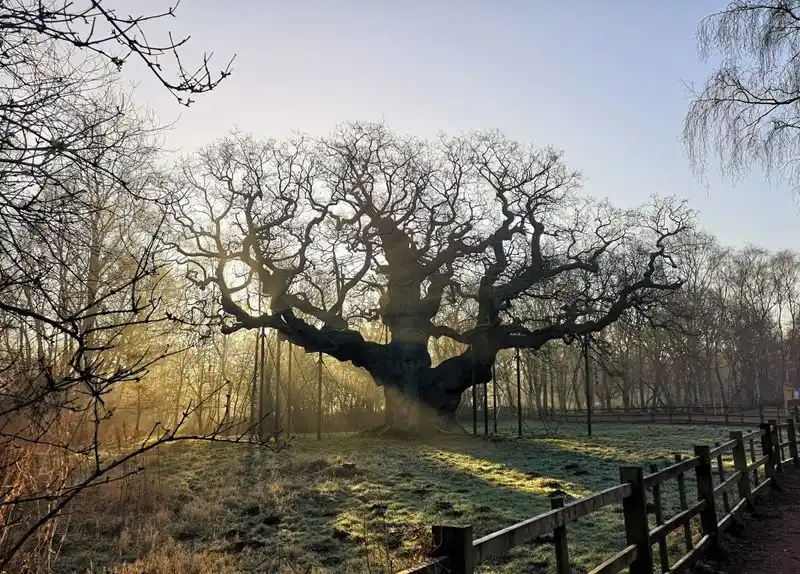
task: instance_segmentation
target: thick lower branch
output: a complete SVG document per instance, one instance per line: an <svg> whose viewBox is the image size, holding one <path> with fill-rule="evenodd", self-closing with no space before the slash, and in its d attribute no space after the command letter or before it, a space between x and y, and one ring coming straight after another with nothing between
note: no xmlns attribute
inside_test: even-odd
<svg viewBox="0 0 800 574"><path fill-rule="evenodd" d="M502 326L498 328L497 336L504 348L517 348L538 349L550 340L565 340L569 341L581 336L601 331L621 318L626 311L642 307L632 288L621 294L604 315L596 319L577 323L578 316L569 318L559 324L551 325L542 329L528 330L515 326ZM663 291L670 291L678 289L683 283L678 282L657 286L651 288Z"/></svg>
<svg viewBox="0 0 800 574"><path fill-rule="evenodd" d="M234 326L222 329L225 334L244 329L272 328L278 331L288 340L302 348L307 352L321 352L343 362L350 362L371 372L379 370L381 365L387 363L388 355L385 348L380 344L366 341L359 332L348 329L334 329L327 326L320 328L315 327L298 318L289 309L280 314L264 314L253 316L234 303L230 297L223 292L222 303L224 311L235 317L237 322Z"/></svg>

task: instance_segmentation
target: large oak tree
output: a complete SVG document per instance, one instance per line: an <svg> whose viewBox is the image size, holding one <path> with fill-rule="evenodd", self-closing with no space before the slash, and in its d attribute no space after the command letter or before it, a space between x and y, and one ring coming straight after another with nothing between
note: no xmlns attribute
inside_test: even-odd
<svg viewBox="0 0 800 574"><path fill-rule="evenodd" d="M452 419L464 390L490 380L492 363L500 349L518 347L536 350L554 339L570 340L605 328L633 307L646 312L682 283L678 257L684 233L693 225L692 214L677 200L654 201L640 209L618 209L582 194L579 174L568 167L559 151L519 144L494 131L428 140L399 136L380 124L353 123L340 126L332 136L319 139L300 137L280 143L234 134L205 148L185 162L179 182L186 199L176 218L184 238L180 248L192 278L221 301L223 331L269 327L310 352L321 352L366 369L377 383L405 398L391 403L386 416L399 427ZM459 342L459 353L433 365L428 343L441 336ZM382 321L391 336L388 341L367 340L358 327L368 321ZM470 320L455 325L445 320L456 309ZM261 286L260 302L247 294L255 283Z"/></svg>

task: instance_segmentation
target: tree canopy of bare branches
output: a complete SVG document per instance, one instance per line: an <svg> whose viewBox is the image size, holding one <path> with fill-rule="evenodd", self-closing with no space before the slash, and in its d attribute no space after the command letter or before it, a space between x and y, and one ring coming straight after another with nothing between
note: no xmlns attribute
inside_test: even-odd
<svg viewBox="0 0 800 574"><path fill-rule="evenodd" d="M569 168L558 150L521 145L494 131L428 141L397 135L381 124L355 123L340 126L332 136L316 140L303 137L284 142L260 141L237 133L205 148L185 163L179 185L186 198L175 218L185 237L180 249L196 284L218 292L225 315L223 331L262 327L273 328L307 351L318 351L367 369L379 384L398 390L412 404L422 403L443 418L455 412L462 391L489 378L492 364L499 350L512 347L538 349L550 340L568 340L605 328L633 307L645 311L682 284L678 257L683 235L692 225L692 215L681 202L656 200L641 209L622 210L580 194L580 174ZM428 342L445 336L461 344L462 352L434 366ZM392 335L387 345L364 339L358 325L379 319ZM458 329L441 320L454 308L469 313L470 321ZM268 310L259 313L250 288L258 283ZM407 422L414 409L402 408L395 418ZM536 315L528 313L530 301L545 301Z"/></svg>

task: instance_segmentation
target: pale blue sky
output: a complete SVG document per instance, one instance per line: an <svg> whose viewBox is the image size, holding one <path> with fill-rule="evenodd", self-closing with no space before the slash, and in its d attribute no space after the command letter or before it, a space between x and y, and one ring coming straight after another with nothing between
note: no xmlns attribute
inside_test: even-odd
<svg viewBox="0 0 800 574"><path fill-rule="evenodd" d="M699 62L694 38L700 18L724 6L725 0L394 0L342 0L246 1L183 0L172 30L193 35L187 55L198 56L197 51L214 50L216 67L221 67L225 56L237 53L233 75L214 93L201 96L191 108L182 112L163 91L154 91L151 81L143 81L136 93L165 120L182 115L168 138L168 145L189 150L223 135L235 126L262 137L284 136L293 128L316 135L328 133L338 121L383 119L396 131L426 136L442 130L452 133L478 128L500 128L515 139L562 147L570 164L585 174L587 191L622 204L641 203L652 193L689 198L704 227L731 246L750 242L770 248L800 248L799 217L795 202L787 189L768 185L759 171L737 186L721 181L715 172L708 188L691 173L680 137L689 95L685 83L702 81L710 67ZM146 0L142 6L164 6L160 0ZM128 78L139 75L133 66Z"/></svg>

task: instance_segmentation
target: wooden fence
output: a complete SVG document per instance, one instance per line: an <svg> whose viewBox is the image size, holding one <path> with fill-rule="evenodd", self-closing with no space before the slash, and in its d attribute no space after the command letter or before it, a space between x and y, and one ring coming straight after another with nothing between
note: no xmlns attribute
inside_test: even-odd
<svg viewBox="0 0 800 574"><path fill-rule="evenodd" d="M592 418L594 422L636 422L654 424L704 424L747 425L762 424L771 419L779 420L791 416L798 422L798 408L788 410L783 406L761 405L757 407L719 406L698 406L664 407L656 409L634 409L614 408L593 409ZM569 410L562 413L549 414L558 420L568 422L578 422L585 421L587 416L586 411Z"/></svg>
<svg viewBox="0 0 800 574"><path fill-rule="evenodd" d="M474 540L472 526L435 525L432 530L434 551L430 560L421 566L404 571L400 574L446 573L457 574L472 574L478 564L493 556L500 556L512 548L531 542L541 536L552 535L557 573L569 573L568 524L612 504L622 503L626 546L592 570L589 574L613 574L629 568L630 574L653 574L656 556L659 572L679 572L689 568L705 555L719 551L724 544L723 534L744 509L751 509L761 495L776 487L781 476L800 465L796 427L793 418L781 423L774 420L761 424L759 430L751 432L732 431L726 443L694 446L694 456L684 460L677 454L675 463L647 475L641 466L620 466L620 484L584 498L566 503L562 497L551 498L552 510ZM681 511L668 518L664 517L661 495L662 484L676 480L679 490ZM682 532L685 552L671 565L666 539L668 535ZM697 500L689 503L685 475L693 472L696 480ZM692 537L689 521L699 517L700 537ZM651 527L648 512L655 514L655 527Z"/></svg>
<svg viewBox="0 0 800 574"><path fill-rule="evenodd" d="M793 415L796 422L800 422L800 409L793 407L789 409L784 406L762 405L755 407L708 405L694 405L692 406L666 406L653 408L623 407L604 408L592 407L592 422L614 422L656 424L678 424L683 425L706 424L736 426L748 426L761 424L771 419L779 420ZM489 433L489 429L516 427L534 421L546 421L552 423L566 423L587 422L587 410L569 409L523 410L521 418L512 407L498 407L497 412L478 409L470 413L466 407L459 412L459 420L467 429L471 426L475 434ZM489 420L485 418L488 412Z"/></svg>

